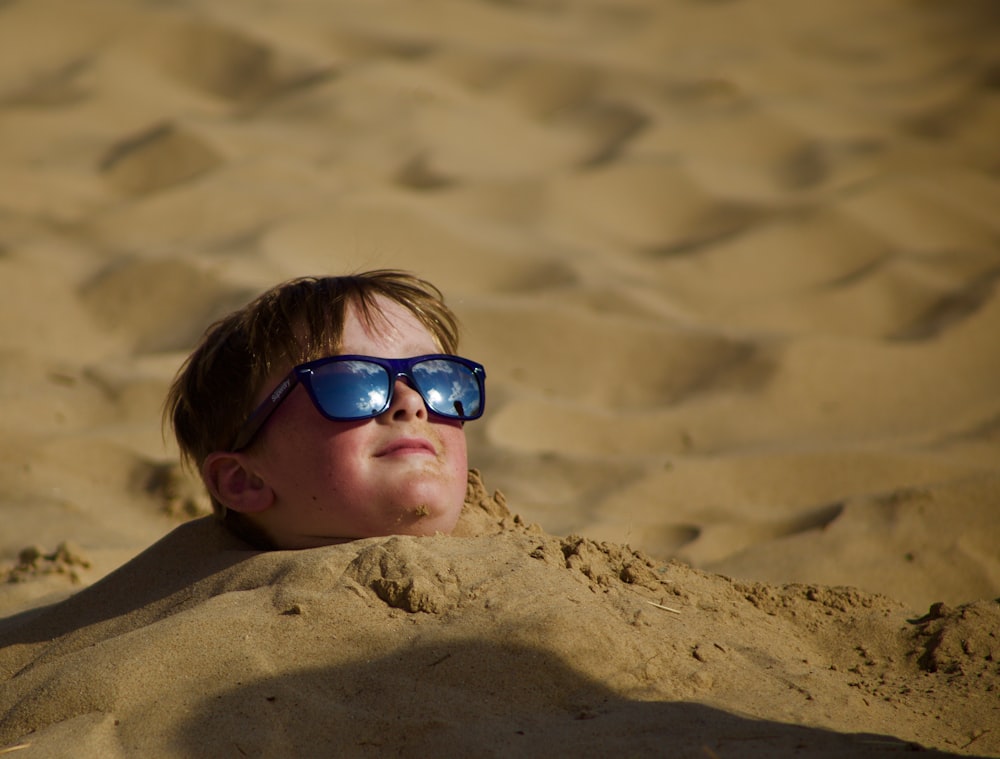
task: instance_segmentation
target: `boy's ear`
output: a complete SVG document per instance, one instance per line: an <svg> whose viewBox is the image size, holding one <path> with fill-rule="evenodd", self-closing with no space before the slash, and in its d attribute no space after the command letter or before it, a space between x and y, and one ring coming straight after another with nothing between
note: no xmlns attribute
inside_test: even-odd
<svg viewBox="0 0 1000 759"><path fill-rule="evenodd" d="M245 456L239 453L225 452L213 452L205 458L202 468L202 476L208 490L215 499L228 508L241 513L254 513L264 511L273 504L275 497L274 491L248 467Z"/></svg>

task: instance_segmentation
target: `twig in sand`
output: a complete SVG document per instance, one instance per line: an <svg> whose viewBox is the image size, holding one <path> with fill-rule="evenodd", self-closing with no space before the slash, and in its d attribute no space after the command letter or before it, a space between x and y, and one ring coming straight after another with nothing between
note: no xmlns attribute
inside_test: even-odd
<svg viewBox="0 0 1000 759"><path fill-rule="evenodd" d="M978 740L985 735L991 731L991 729L985 729L976 732L968 742L960 747L963 749L967 748L974 742Z"/></svg>
<svg viewBox="0 0 1000 759"><path fill-rule="evenodd" d="M651 605L657 608L673 613L678 614L682 614L679 610L666 606L647 600L646 602Z"/></svg>
<svg viewBox="0 0 1000 759"><path fill-rule="evenodd" d="M17 751L23 749L29 748L32 745L29 743L22 743L15 745L9 746L5 748L0 748L0 754L5 754Z"/></svg>

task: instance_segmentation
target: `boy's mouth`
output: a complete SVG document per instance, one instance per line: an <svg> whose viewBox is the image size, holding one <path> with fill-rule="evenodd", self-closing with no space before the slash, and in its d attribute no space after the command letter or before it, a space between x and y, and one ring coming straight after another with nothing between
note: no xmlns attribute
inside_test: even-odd
<svg viewBox="0 0 1000 759"><path fill-rule="evenodd" d="M436 451L433 445L427 439L406 437L395 439L376 452L375 457L380 457L415 454L427 454L436 455Z"/></svg>

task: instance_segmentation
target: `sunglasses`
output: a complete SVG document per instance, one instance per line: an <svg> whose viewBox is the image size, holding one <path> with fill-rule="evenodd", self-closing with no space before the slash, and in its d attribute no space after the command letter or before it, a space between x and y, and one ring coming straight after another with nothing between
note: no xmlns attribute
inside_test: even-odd
<svg viewBox="0 0 1000 759"><path fill-rule="evenodd" d="M389 359L358 355L337 355L297 365L251 414L238 434L232 450L239 451L247 447L267 420L298 383L303 384L316 408L322 416L333 421L352 421L373 418L385 412L391 405L396 379L405 379L420 395L429 411L441 417L465 421L473 420L482 416L485 400L485 370L482 365L465 358L443 354L429 354L409 358Z"/></svg>

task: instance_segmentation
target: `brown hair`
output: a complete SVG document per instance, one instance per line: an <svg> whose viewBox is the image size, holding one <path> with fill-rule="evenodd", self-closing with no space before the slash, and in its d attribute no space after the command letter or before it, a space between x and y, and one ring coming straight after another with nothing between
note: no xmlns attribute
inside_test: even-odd
<svg viewBox="0 0 1000 759"><path fill-rule="evenodd" d="M432 284L411 274L394 270L379 270L344 276L298 278L278 285L260 295L254 301L211 325L176 375L164 404L164 423L171 424L184 460L199 470L208 453L230 449L245 419L252 413L262 383L278 369L339 352L344 323L349 305L357 308L361 319L372 329L384 318L375 299L380 296L406 307L428 330L444 353L455 353L458 342L458 324L455 315L444 303L442 293ZM212 502L218 516L224 512L220 504Z"/></svg>

